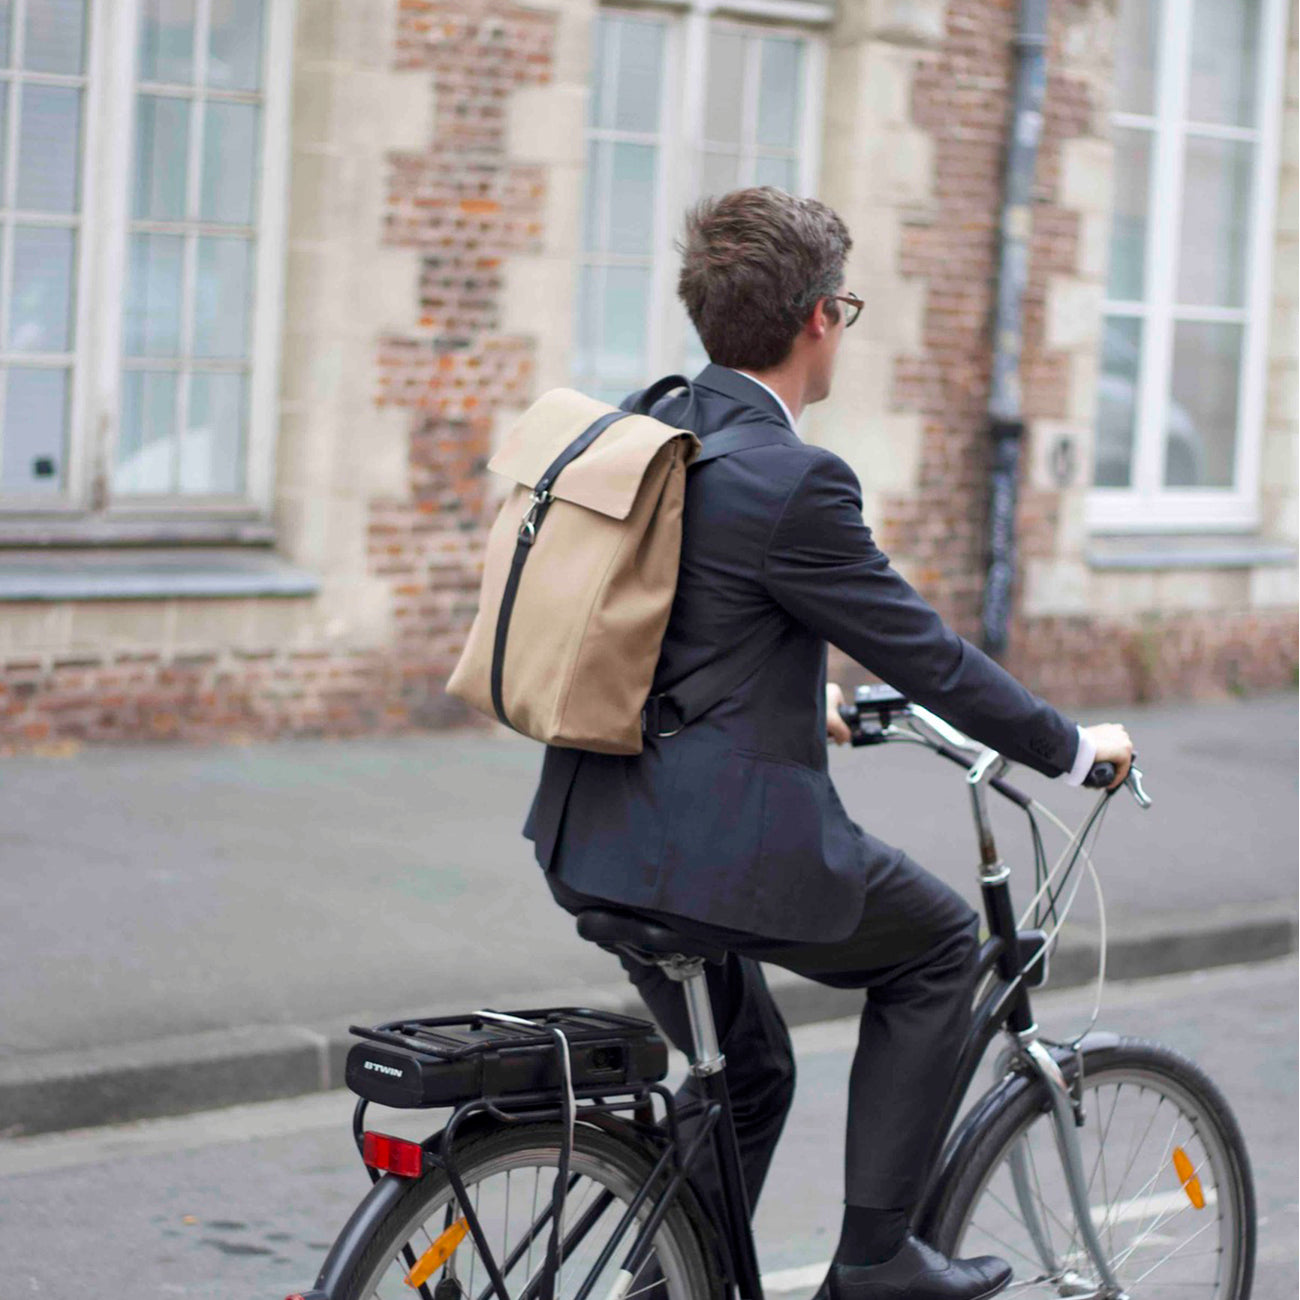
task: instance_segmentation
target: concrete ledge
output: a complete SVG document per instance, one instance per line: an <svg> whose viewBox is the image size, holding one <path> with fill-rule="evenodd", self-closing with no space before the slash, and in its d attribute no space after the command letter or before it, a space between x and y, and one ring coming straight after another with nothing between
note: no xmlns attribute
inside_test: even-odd
<svg viewBox="0 0 1300 1300"><path fill-rule="evenodd" d="M37 601L149 599L192 597L309 596L319 591L321 581L314 575L293 566L270 551L223 548L150 549L11 551L0 553L0 601Z"/></svg>
<svg viewBox="0 0 1300 1300"><path fill-rule="evenodd" d="M259 1101L320 1090L329 1085L324 1038L301 1026L257 1026L56 1054L11 1057L0 1061L0 1135L13 1136L179 1114L241 1102Z"/></svg>
<svg viewBox="0 0 1300 1300"><path fill-rule="evenodd" d="M1090 567L1096 569L1240 568L1260 566L1295 566L1296 548L1248 535L1151 534L1147 535L1096 535L1088 539L1085 559Z"/></svg>
<svg viewBox="0 0 1300 1300"><path fill-rule="evenodd" d="M11 1057L0 1061L0 1137L11 1137L177 1114L343 1087L349 1023L373 1024L403 1016L463 1013L471 1008L427 1005L417 1009L357 1013L325 1026L257 1026L67 1053ZM1259 908L1225 908L1210 914L1172 915L1151 926L1111 933L1107 953L1108 979L1133 979L1274 958L1297 950L1297 920L1288 903ZM770 965L766 971L774 995L790 1025L859 1015L864 1000L860 992L826 987ZM492 999L496 1008L580 1005L644 1015L644 1009L629 984L589 987L534 990ZM1098 952L1097 938L1078 928L1052 957L1048 987L1054 989L1086 984L1096 976Z"/></svg>

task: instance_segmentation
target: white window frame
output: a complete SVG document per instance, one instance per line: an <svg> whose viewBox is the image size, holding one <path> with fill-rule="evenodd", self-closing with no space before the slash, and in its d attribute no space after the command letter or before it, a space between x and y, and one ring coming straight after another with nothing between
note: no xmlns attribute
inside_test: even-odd
<svg viewBox="0 0 1300 1300"><path fill-rule="evenodd" d="M802 193L814 193L820 180L822 107L826 60L825 30L834 22L834 6L805 0L732 0L720 4L691 0L685 5L653 1L642 5L623 3L603 5L595 12L634 16L661 15L668 19L665 48L665 69L655 174L655 205L647 331L647 365L649 375L675 373L684 366L688 322L675 294L679 258L673 247L687 203L698 192L704 147L705 80L710 19L761 25L765 35L794 37L804 42L806 56L799 141L798 187ZM585 264L602 260L605 255L580 251L579 261Z"/></svg>
<svg viewBox="0 0 1300 1300"><path fill-rule="evenodd" d="M1091 487L1084 517L1092 532L1248 531L1259 527L1259 476L1266 390L1266 367L1287 12L1283 0L1265 0L1261 6L1254 128L1205 124L1187 116L1187 86L1194 0L1161 0L1154 113L1112 113L1113 126L1145 129L1153 142L1147 208L1145 284L1142 301L1104 300L1105 316L1142 318L1143 334L1135 413L1131 487ZM1175 303L1176 265L1182 213L1184 131L1200 138L1251 142L1256 148L1247 249L1247 294L1243 308L1192 308ZM1164 434L1171 387L1175 310L1179 321L1240 323L1244 328L1238 395L1233 488L1164 488Z"/></svg>
<svg viewBox="0 0 1300 1300"><path fill-rule="evenodd" d="M272 508L282 325L294 32L297 0L266 0L262 54L262 125L259 153L253 294L249 339L249 389L244 492L236 496L164 495L112 500L111 485L121 408L123 322L132 185L138 29L143 0L90 0L80 167L80 233L74 280L76 302L73 374L66 451L66 487L59 499L0 497L0 535L36 518L44 528L61 518L71 525L90 516L110 529L119 520L126 535L139 539L141 523L194 520L206 524L268 517ZM196 0L197 15L207 14L211 0Z"/></svg>

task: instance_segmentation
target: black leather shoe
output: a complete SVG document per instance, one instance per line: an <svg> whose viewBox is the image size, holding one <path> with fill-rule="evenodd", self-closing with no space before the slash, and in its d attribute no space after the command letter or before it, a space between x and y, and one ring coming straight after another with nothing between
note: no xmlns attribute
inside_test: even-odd
<svg viewBox="0 0 1300 1300"><path fill-rule="evenodd" d="M833 1263L814 1300L986 1300L1002 1291L1012 1279L1012 1267L995 1255L953 1261L910 1233L898 1253L885 1262L866 1266L858 1266Z"/></svg>

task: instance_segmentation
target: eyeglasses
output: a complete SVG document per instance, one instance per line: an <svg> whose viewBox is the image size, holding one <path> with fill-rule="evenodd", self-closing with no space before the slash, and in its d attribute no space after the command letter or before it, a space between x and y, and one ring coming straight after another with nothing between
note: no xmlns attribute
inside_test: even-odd
<svg viewBox="0 0 1300 1300"><path fill-rule="evenodd" d="M844 328L851 326L857 319L866 302L853 294L833 296L831 300L848 304L848 310L845 315Z"/></svg>

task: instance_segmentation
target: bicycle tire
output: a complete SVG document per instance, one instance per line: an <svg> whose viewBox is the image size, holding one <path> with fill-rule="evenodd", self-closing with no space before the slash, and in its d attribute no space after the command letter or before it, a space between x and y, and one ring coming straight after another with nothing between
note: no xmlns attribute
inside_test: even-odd
<svg viewBox="0 0 1300 1300"><path fill-rule="evenodd" d="M1220 1090L1197 1065L1172 1049L1145 1040L1109 1036L1084 1052L1085 1125L1079 1130L1094 1222L1120 1284L1137 1296L1147 1275L1163 1269L1156 1294L1227 1300L1248 1300L1253 1276L1256 1232L1254 1191L1250 1164L1239 1126ZM1008 1090L1008 1104L993 1111L967 1145L966 1157L952 1174L929 1220L929 1239L948 1255L998 1254L1016 1269L1012 1289L1026 1296L1084 1295L1100 1284L1096 1269L1079 1242L1063 1178L1044 1084ZM1071 1233L1054 1259L1059 1271L1050 1273L1029 1221L1036 1216L1017 1192L1013 1164L1018 1162L1029 1202L1038 1201L1038 1230L1050 1239ZM1192 1166L1204 1205L1199 1208L1174 1154L1180 1148ZM1067 1079L1073 1084L1078 1065L1061 1061ZM1188 1251L1217 1222L1217 1245L1213 1237ZM1109 1170L1106 1151L1119 1152L1125 1152ZM1155 1123L1166 1104L1176 1112ZM1199 1219L1213 1203L1216 1219ZM1013 1157L1013 1149L1024 1138L1023 1155ZM1144 1181L1130 1181L1136 1168ZM1081 1289L1062 1289L1063 1280Z"/></svg>
<svg viewBox="0 0 1300 1300"><path fill-rule="evenodd" d="M505 1240L499 1263L517 1243L511 1235L510 1175L535 1170L530 1186L519 1190L533 1219L549 1205L560 1150L561 1128L558 1124L522 1124L493 1129L457 1142L457 1168L468 1194L474 1198L490 1245L496 1253L500 1231ZM449 1180L442 1169L431 1169L411 1185L375 1225L367 1240L357 1242L351 1262L341 1268L333 1300L384 1300L421 1294L404 1283L409 1265L401 1250L409 1241L419 1257L449 1222L448 1207L454 1199ZM723 1290L710 1242L712 1234L690 1189L684 1189L664 1215L649 1259L659 1264L663 1285L654 1289L654 1300L717 1300ZM653 1161L647 1151L608 1132L580 1122L576 1127L570 1174L579 1180L570 1192L564 1218L568 1233L583 1211L583 1184L608 1188L615 1196L602 1220L605 1239L635 1193L652 1173ZM469 1235L455 1251L453 1267L468 1300L478 1300L488 1288L487 1272ZM523 1290L525 1276L536 1278L549 1232L542 1232L528 1255L505 1276L513 1297ZM628 1232L592 1292L593 1300L602 1300L634 1239L634 1228ZM555 1290L555 1300L573 1296L583 1275L573 1263L567 1265ZM486 1180L497 1180L487 1199L500 1201L504 1173L504 1224L481 1199ZM595 1239L584 1244L585 1267L590 1268L598 1252ZM654 1202L648 1197L637 1218L645 1218ZM636 1296L645 1274L630 1288L629 1296ZM426 1283L431 1295L439 1274Z"/></svg>

